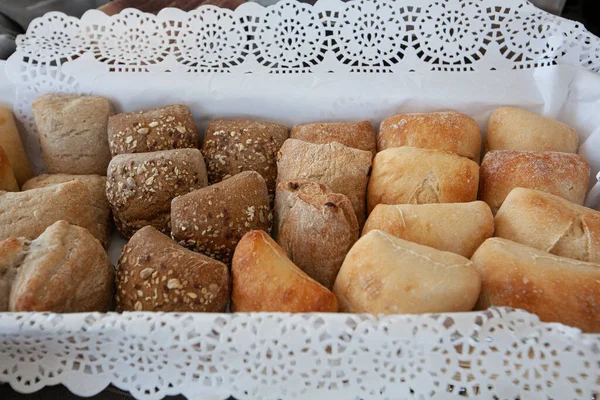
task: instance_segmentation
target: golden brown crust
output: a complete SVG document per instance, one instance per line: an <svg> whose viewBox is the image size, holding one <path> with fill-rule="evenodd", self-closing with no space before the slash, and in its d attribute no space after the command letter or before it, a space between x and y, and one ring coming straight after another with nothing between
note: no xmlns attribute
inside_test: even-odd
<svg viewBox="0 0 600 400"><path fill-rule="evenodd" d="M369 214L377 204L421 204L470 202L476 200L479 176L479 166L474 162L466 158L448 152L410 147L399 147L381 151L374 158L367 198Z"/></svg>
<svg viewBox="0 0 600 400"><path fill-rule="evenodd" d="M588 263L552 255L548 253L501 238L490 238L476 251L472 258L481 276L482 282L481 294L476 309L485 309L491 306L505 306L523 309L536 314L545 322L557 322L577 327L585 332L596 333L600 332L600 264Z"/></svg>
<svg viewBox="0 0 600 400"><path fill-rule="evenodd" d="M133 112L117 114L110 117L108 121L108 141L112 156L128 153L139 153L186 148L199 148L199 139L197 129L189 107L182 105L171 105L165 107Z"/></svg>
<svg viewBox="0 0 600 400"><path fill-rule="evenodd" d="M502 107L495 110L491 115L488 122L485 143L485 150L513 150L536 151L551 151L577 153L578 147L578 136L575 130L564 123L521 109L513 107Z"/></svg>
<svg viewBox="0 0 600 400"><path fill-rule="evenodd" d="M21 185L33 176L33 172L28 158L23 145L11 110L5 107L0 106L0 144L3 148L8 158L13 169L14 174L18 184Z"/></svg>
<svg viewBox="0 0 600 400"><path fill-rule="evenodd" d="M256 171L245 171L221 182L176 198L172 201L172 236L180 244L229 264L233 255L236 245L246 232L256 229L270 231L272 218L270 208L267 187L264 179Z"/></svg>
<svg viewBox="0 0 600 400"><path fill-rule="evenodd" d="M297 125L292 128L290 135L291 138L297 139L317 144L324 144L333 142L337 142L349 147L371 152L374 157L377 149L375 130L369 121L361 121L352 123L313 123Z"/></svg>
<svg viewBox="0 0 600 400"><path fill-rule="evenodd" d="M450 111L446 112L398 114L383 120L380 126L378 142L378 152L390 148L407 146L446 151L451 152L470 159L478 163L480 159L481 139L481 133L477 121L461 113Z"/></svg>
<svg viewBox="0 0 600 400"><path fill-rule="evenodd" d="M236 248L232 265L232 278L233 282L231 307L234 312L337 312L337 301L332 292L308 276L287 257L285 251L263 231L252 231L245 234Z"/></svg>
<svg viewBox="0 0 600 400"><path fill-rule="evenodd" d="M14 173L13 169L10 163L9 159L2 146L0 144L0 190L4 191L8 191L15 192L19 191L19 187L16 179Z"/></svg>
<svg viewBox="0 0 600 400"><path fill-rule="evenodd" d="M116 298L118 311L204 312L223 312L229 301L229 291L230 283L228 267L223 263L179 246L174 241L151 226L146 226L135 233L124 248L119 261L116 278L117 291Z"/></svg>
<svg viewBox="0 0 600 400"><path fill-rule="evenodd" d="M489 151L484 157L481 164L479 190L480 199L487 203L495 214L511 190L516 187L521 187L539 190L559 196L577 204L583 204L589 181L590 173L590 167L582 155L558 152L506 151Z"/></svg>
<svg viewBox="0 0 600 400"><path fill-rule="evenodd" d="M14 280L17 274L18 268L22 263L28 251L30 243L25 239L12 237L0 242L0 312L9 311L9 300L11 288Z"/></svg>

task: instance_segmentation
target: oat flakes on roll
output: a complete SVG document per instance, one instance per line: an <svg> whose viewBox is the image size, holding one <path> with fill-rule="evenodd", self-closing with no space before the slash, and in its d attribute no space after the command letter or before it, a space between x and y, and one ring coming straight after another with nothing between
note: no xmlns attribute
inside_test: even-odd
<svg viewBox="0 0 600 400"><path fill-rule="evenodd" d="M350 147L371 152L373 156L377 153L376 135L372 125L369 121L363 121L352 123L313 123L296 125L291 129L290 138L297 139L318 144L324 144L333 142L337 142Z"/></svg>
<svg viewBox="0 0 600 400"><path fill-rule="evenodd" d="M146 226L135 233L124 248L118 263L116 278L116 292L117 307L119 311L201 312L224 312L228 303L230 295L230 281L228 267L223 263L198 253L187 250L151 226Z"/></svg>

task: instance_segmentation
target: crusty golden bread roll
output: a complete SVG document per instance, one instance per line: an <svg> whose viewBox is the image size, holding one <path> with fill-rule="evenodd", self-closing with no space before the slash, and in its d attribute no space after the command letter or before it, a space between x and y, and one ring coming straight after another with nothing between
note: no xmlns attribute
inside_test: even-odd
<svg viewBox="0 0 600 400"><path fill-rule="evenodd" d="M376 206L369 216L362 231L363 236L373 230L381 230L397 237L440 250L456 253L465 257L470 258L480 244L493 235L494 229L494 218L489 207L485 202L476 201L467 203L426 204L415 205L411 204L390 205L380 204Z"/></svg>
<svg viewBox="0 0 600 400"><path fill-rule="evenodd" d="M383 120L380 126L378 142L378 152L390 148L408 146L430 149L448 151L470 159L478 163L480 158L481 140L481 133L477 121L461 113L450 111L446 112L398 114Z"/></svg>
<svg viewBox="0 0 600 400"><path fill-rule="evenodd" d="M333 290L339 302L340 311L354 313L392 314L413 313L428 313L470 311L476 303L480 288L480 280L477 272L469 260L457 254L441 251L404 240L374 229L359 239L349 252L338 274Z"/></svg>
<svg viewBox="0 0 600 400"><path fill-rule="evenodd" d="M243 236L235 250L232 265L232 278L233 282L231 303L231 307L234 312L256 312L260 311L281 312L337 312L337 301L332 292L308 276L287 257L285 252L265 231L250 231Z"/></svg>
<svg viewBox="0 0 600 400"><path fill-rule="evenodd" d="M495 214L510 191L516 187L521 187L539 190L559 196L580 205L584 203L590 176L590 167L582 155L558 152L507 151L490 151L483 158L480 171L479 193L480 199L487 203Z"/></svg>
<svg viewBox="0 0 600 400"><path fill-rule="evenodd" d="M27 180L33 176L33 172L28 158L23 145L11 110L5 107L0 106L0 144L6 153L12 167L18 185L22 185Z"/></svg>
<svg viewBox="0 0 600 400"><path fill-rule="evenodd" d="M7 239L0 241L0 312L9 311L9 304L10 292L19 267L23 260L31 242L23 238L16 238L12 237Z"/></svg>
<svg viewBox="0 0 600 400"><path fill-rule="evenodd" d="M472 259L482 279L481 295L477 304L477 309L485 309L491 306L505 306L523 309L538 315L542 321L562 323L580 328L585 332L596 333L600 332L600 264L589 263L556 256L543 251L500 238L490 238L479 247Z"/></svg>
<svg viewBox="0 0 600 400"><path fill-rule="evenodd" d="M290 137L296 139L318 144L324 144L334 142L334 141L350 147L371 152L374 157L377 151L376 136L375 131L369 121L362 121L353 123L312 123L296 125L291 130Z"/></svg>
<svg viewBox="0 0 600 400"><path fill-rule="evenodd" d="M572 203L558 196L536 190L523 188L515 188L508 195L496 215L495 220L496 231L495 236L507 239L560 256L595 263L600 263L600 212L595 210Z"/></svg>
<svg viewBox="0 0 600 400"><path fill-rule="evenodd" d="M8 247L19 253L10 255L10 250L6 253L0 250L0 264L12 260L18 259L17 273L12 285L9 301L9 310L15 312L28 311L68 313L73 312L89 312L93 311L104 312L111 310L113 305L114 283L114 270L106 253L100 243L87 230L64 221L58 221L46 229L37 239L15 246L14 242L22 239L7 239ZM6 249L4 245L0 243L0 249Z"/></svg>
<svg viewBox="0 0 600 400"><path fill-rule="evenodd" d="M479 176L479 166L474 162L466 158L448 152L410 147L399 147L381 151L375 157L368 187L367 200L369 214L377 204L419 204L469 202L476 201Z"/></svg>
<svg viewBox="0 0 600 400"><path fill-rule="evenodd" d="M536 151L551 151L577 153L578 147L578 136L575 130L564 123L515 107L502 107L495 110L489 118L485 140L485 150L513 150Z"/></svg>
<svg viewBox="0 0 600 400"><path fill-rule="evenodd" d="M0 190L5 191L9 191L14 192L19 191L19 186L15 177L14 172L7 155L0 144Z"/></svg>
<svg viewBox="0 0 600 400"><path fill-rule="evenodd" d="M118 263L116 278L117 294L116 292L117 307L118 311L205 312L224 312L229 300L230 281L228 267L223 263L201 254L190 251L177 244L171 239L151 226L146 226L135 233L124 248Z"/></svg>

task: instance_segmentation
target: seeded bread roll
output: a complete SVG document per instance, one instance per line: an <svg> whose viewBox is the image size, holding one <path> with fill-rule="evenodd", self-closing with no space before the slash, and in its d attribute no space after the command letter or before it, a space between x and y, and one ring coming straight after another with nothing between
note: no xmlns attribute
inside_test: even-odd
<svg viewBox="0 0 600 400"><path fill-rule="evenodd" d="M314 144L295 139L288 139L281 148L278 157L278 181L295 180L300 179L313 180L329 187L332 192L346 195L351 202L355 211L359 227L363 226L365 219L365 195L371 163L371 152L351 148L336 142L325 144Z"/></svg>
<svg viewBox="0 0 600 400"><path fill-rule="evenodd" d="M58 221L49 227L36 239L30 242L12 238L0 244L0 264L17 264L17 273L12 285L9 301L9 310L15 312L29 311L67 313L76 312L105 312L113 309L114 279L114 270L106 253L100 244L87 230L64 221ZM13 254L3 252L7 247L12 248Z"/></svg>
<svg viewBox="0 0 600 400"><path fill-rule="evenodd" d="M479 176L479 166L474 162L466 158L448 152L410 147L399 147L380 151L374 159L371 177L369 182L367 199L369 214L379 204L421 204L471 202L476 200Z"/></svg>
<svg viewBox="0 0 600 400"><path fill-rule="evenodd" d="M19 191L19 187L16 179L11 165L9 160L1 145L0 148L0 190L5 191L9 191L14 192Z"/></svg>
<svg viewBox="0 0 600 400"><path fill-rule="evenodd" d="M212 185L243 171L256 171L265 179L271 200L274 198L277 173L276 157L279 150L289 135L287 127L278 124L259 121L245 120L234 120L218 119L210 122L205 133L202 151L207 163L209 181Z"/></svg>
<svg viewBox="0 0 600 400"><path fill-rule="evenodd" d="M382 121L379 132L378 145L378 152L390 148L408 146L429 149L448 151L470 159L478 163L480 158L481 134L478 124L475 120L461 113L449 111L447 112L421 113L403 114L395 115Z"/></svg>
<svg viewBox="0 0 600 400"><path fill-rule="evenodd" d="M230 283L228 267L223 263L183 248L151 226L146 226L135 233L124 248L118 263L116 279L117 283L117 310L123 311L201 312L224 312L229 301L229 289Z"/></svg>
<svg viewBox="0 0 600 400"><path fill-rule="evenodd" d="M315 188L307 185L300 185L295 181L285 181L278 184L276 199L276 203L281 203L280 197L285 197L286 208L285 212L279 215L279 225L278 236L274 238L287 253L292 262L315 280L327 288L331 289L346 254L359 237L358 223L351 203L345 195L334 193L327 194L313 193Z"/></svg>
<svg viewBox="0 0 600 400"><path fill-rule="evenodd" d="M297 125L292 128L290 136L292 138L318 144L324 144L333 142L337 142L350 147L371 152L373 156L377 153L377 148L375 131L369 121L362 121L353 123L314 123Z"/></svg>
<svg viewBox="0 0 600 400"><path fill-rule="evenodd" d="M201 152L197 149L178 149L150 153L122 154L112 158L108 171L106 194L113 213L113 217L117 228L123 236L130 237L139 229L145 226L150 225L165 233L170 232L171 224L171 200L178 196L203 187L207 186L207 178L205 165Z"/></svg>
<svg viewBox="0 0 600 400"><path fill-rule="evenodd" d="M104 175L111 157L107 137L107 126L109 117L112 113L112 108L107 98L88 96L73 96L49 94L40 97L33 102L32 109L36 124L39 132L41 145L47 170L51 173L84 174L95 174Z"/></svg>
<svg viewBox="0 0 600 400"><path fill-rule="evenodd" d="M441 251L404 240L374 229L358 240L346 257L337 277L333 290L338 300L341 312L382 314L431 313L470 311L476 303L480 289L480 279L472 263L467 259L457 254Z"/></svg>
<svg viewBox="0 0 600 400"><path fill-rule="evenodd" d="M172 235L180 244L229 264L233 255L236 245L246 232L256 229L270 231L272 218L270 208L267 187L264 179L256 171L245 171L221 182L176 198L172 202L171 216L172 222Z"/></svg>
<svg viewBox="0 0 600 400"><path fill-rule="evenodd" d="M574 129L563 123L525 110L513 107L502 107L497 109L492 113L488 122L485 143L485 150L513 150L536 151L551 151L577 153L578 147L578 135Z"/></svg>
<svg viewBox="0 0 600 400"><path fill-rule="evenodd" d="M477 309L486 309L491 306L505 306L523 309L539 316L542 321L562 323L580 328L585 332L600 333L600 264L583 262L557 256L501 238L490 238L483 243L471 258L482 278L482 287Z"/></svg>
<svg viewBox="0 0 600 400"><path fill-rule="evenodd" d="M197 129L190 108L184 105L171 105L165 107L133 112L117 114L110 117L108 123L108 141L112 156L128 153L139 153L186 148L199 148L199 139Z"/></svg>
<svg viewBox="0 0 600 400"><path fill-rule="evenodd" d="M4 240L10 237L22 237L30 240L34 239L44 232L49 226L60 220L64 220L70 223L88 229L98 240L102 239L97 229L97 224L95 220L90 194L85 185L78 181L72 181L48 187L35 189L22 192L0 192L0 240Z"/></svg>
<svg viewBox="0 0 600 400"><path fill-rule="evenodd" d="M390 205L380 204L376 206L369 216L362 231L363 236L372 230L381 230L397 237L443 251L448 251L470 258L475 251L487 238L491 237L494 231L494 218L490 209L485 202L477 201L466 203L442 204L422 204L416 205L410 204Z"/></svg>
<svg viewBox="0 0 600 400"><path fill-rule="evenodd" d="M45 174L33 178L24 183L22 187L23 191L55 185L61 183L77 180L84 184L89 191L100 240L104 247L107 245L111 229L110 206L106 197L106 177L97 175L82 175L60 174Z"/></svg>
<svg viewBox="0 0 600 400"><path fill-rule="evenodd" d="M0 145L4 150L12 167L18 185L22 185L27 180L33 176L33 172L22 142L11 110L5 107L0 106Z"/></svg>
<svg viewBox="0 0 600 400"><path fill-rule="evenodd" d="M235 250L232 266L232 299L231 308L235 312L336 312L338 308L336 299L332 292L311 278L295 265L286 255L285 251L266 233L262 231L250 231L243 236Z"/></svg>
<svg viewBox="0 0 600 400"><path fill-rule="evenodd" d="M539 190L559 196L577 204L583 205L590 177L590 167L582 155L557 152L507 151L491 151L485 155L482 161L480 175L479 192L480 198L488 204L494 213L496 213L511 190L517 187L529 188Z"/></svg>

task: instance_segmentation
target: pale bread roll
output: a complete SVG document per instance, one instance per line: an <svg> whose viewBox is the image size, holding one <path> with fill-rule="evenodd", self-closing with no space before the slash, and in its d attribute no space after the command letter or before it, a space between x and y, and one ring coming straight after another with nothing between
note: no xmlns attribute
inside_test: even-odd
<svg viewBox="0 0 600 400"><path fill-rule="evenodd" d="M515 107L502 107L495 110L489 118L485 140L485 150L518 150L541 151L552 151L572 153L577 153L578 147L578 136L575 130L564 123Z"/></svg>
<svg viewBox="0 0 600 400"><path fill-rule="evenodd" d="M376 135L372 125L369 121L363 121L352 123L312 123L296 125L292 129L289 137L313 143L322 144L334 142L334 141L350 147L371 152L373 156L376 154Z"/></svg>
<svg viewBox="0 0 600 400"><path fill-rule="evenodd" d="M11 165L18 184L21 185L33 176L33 172L28 158L23 145L11 110L5 107L0 106L0 144L6 153Z"/></svg>
<svg viewBox="0 0 600 400"><path fill-rule="evenodd" d="M0 146L0 190L5 191L9 191L14 192L19 191L19 186L15 177L13 169L8 158L1 145Z"/></svg>
<svg viewBox="0 0 600 400"><path fill-rule="evenodd" d="M335 282L333 290L342 312L383 314L428 313L470 311L476 303L480 289L480 279L472 263L467 259L457 254L441 251L404 240L374 229L358 240L346 257Z"/></svg>
<svg viewBox="0 0 600 400"><path fill-rule="evenodd" d="M589 262L600 263L600 212L592 209L577 205L555 195L535 190L523 188L515 188L509 194L496 215L495 220L496 231L495 236L504 238L560 256Z"/></svg>
<svg viewBox="0 0 600 400"><path fill-rule="evenodd" d="M466 203L427 204L415 205L410 204L392 205L378 204L369 216L362 231L363 236L369 232L378 229L400 238L440 250L452 252L470 258L480 244L493 235L494 229L494 218L489 207L485 202L477 201Z"/></svg>
<svg viewBox="0 0 600 400"><path fill-rule="evenodd" d="M466 157L478 163L480 158L481 134L478 124L475 120L459 112L449 111L445 112L399 114L385 119L380 125L378 143L378 151L396 147L410 146L414 147L447 151Z"/></svg>
<svg viewBox="0 0 600 400"><path fill-rule="evenodd" d="M521 187L539 190L559 196L577 204L583 205L590 177L590 167L582 155L558 152L507 151L489 151L483 158L480 171L479 195L481 200L486 201L495 215L510 191L516 187Z"/></svg>
<svg viewBox="0 0 600 400"><path fill-rule="evenodd" d="M369 214L377 204L420 204L469 202L477 200L477 191L479 176L479 166L474 162L466 158L448 152L410 147L399 147L381 151L375 156L368 188L367 200Z"/></svg>
<svg viewBox="0 0 600 400"><path fill-rule="evenodd" d="M596 333L600 332L600 264L584 262L556 256L543 251L500 238L490 238L479 247L472 259L482 279L481 295L477 304L477 309L485 309L491 306L505 306L524 309L539 316L542 321L562 323L580 328L585 332Z"/></svg>

